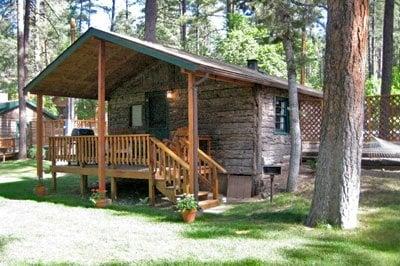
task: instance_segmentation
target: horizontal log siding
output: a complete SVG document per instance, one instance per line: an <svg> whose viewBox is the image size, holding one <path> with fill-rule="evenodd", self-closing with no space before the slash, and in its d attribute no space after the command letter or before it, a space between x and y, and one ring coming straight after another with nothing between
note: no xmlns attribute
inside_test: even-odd
<svg viewBox="0 0 400 266"><path fill-rule="evenodd" d="M228 83L211 81L207 81L200 85L198 101L199 117L199 134L212 136L212 156L232 174L241 174L252 175L253 171L254 149L254 137L255 131L254 124L255 114L254 110L255 100L251 88L242 88ZM169 126L171 131L181 127L187 127L187 84L185 75L180 73L180 69L165 63L159 63L143 72L138 76L126 82L118 89L113 92L109 101L109 130L111 134L146 133L144 127L136 128L129 127L130 112L129 108L136 104L145 104L145 92L174 90L174 99L168 99L169 107Z"/></svg>
<svg viewBox="0 0 400 266"><path fill-rule="evenodd" d="M275 97L288 97L287 92L271 88L266 89L262 89L260 93L262 109L262 120L261 124L262 130L261 129L262 139L262 158L264 163L273 165L278 164L287 165L288 163L290 152L290 135L288 134L276 133L275 128Z"/></svg>

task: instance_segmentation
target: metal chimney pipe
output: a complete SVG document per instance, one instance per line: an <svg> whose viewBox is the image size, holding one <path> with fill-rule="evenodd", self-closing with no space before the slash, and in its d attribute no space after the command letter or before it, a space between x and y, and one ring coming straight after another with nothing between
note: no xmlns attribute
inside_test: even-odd
<svg viewBox="0 0 400 266"><path fill-rule="evenodd" d="M258 70L258 60L256 59L248 59L247 62L247 67L250 69L254 70Z"/></svg>

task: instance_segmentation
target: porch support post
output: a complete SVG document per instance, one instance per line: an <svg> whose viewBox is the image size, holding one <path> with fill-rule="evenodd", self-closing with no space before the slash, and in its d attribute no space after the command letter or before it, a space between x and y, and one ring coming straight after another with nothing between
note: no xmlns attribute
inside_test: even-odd
<svg viewBox="0 0 400 266"><path fill-rule="evenodd" d="M195 198L198 199L198 190L199 188L197 170L198 172L198 117L197 94L197 89L195 85L195 78L192 73L188 73L188 129L189 147L188 151L189 169L189 182L190 184L189 189L190 189L189 193L193 193Z"/></svg>
<svg viewBox="0 0 400 266"><path fill-rule="evenodd" d="M43 176L43 95L38 93L37 98L37 106L36 131L37 135L36 138L36 150L37 170L37 176L39 180L42 180Z"/></svg>
<svg viewBox="0 0 400 266"><path fill-rule="evenodd" d="M97 149L98 153L98 171L99 189L99 193L105 198L106 191L105 172L105 136L105 74L105 59L106 61L105 52L105 42L102 40L99 41L98 52L98 110L97 117L98 139L98 145Z"/></svg>

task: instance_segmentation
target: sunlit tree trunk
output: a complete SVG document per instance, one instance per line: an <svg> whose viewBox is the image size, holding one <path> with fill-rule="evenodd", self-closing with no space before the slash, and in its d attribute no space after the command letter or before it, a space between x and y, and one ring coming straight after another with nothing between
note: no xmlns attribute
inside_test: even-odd
<svg viewBox="0 0 400 266"><path fill-rule="evenodd" d="M155 42L157 41L156 36L156 32L157 12L157 0L146 0L145 7L145 21L144 38L146 41Z"/></svg>
<svg viewBox="0 0 400 266"><path fill-rule="evenodd" d="M382 138L388 138L389 126L390 110L389 97L391 93L392 79L393 57L393 44L394 10L394 0L386 0L385 3L384 17L383 36L382 70L381 97L381 108L380 112L381 114L379 136Z"/></svg>
<svg viewBox="0 0 400 266"><path fill-rule="evenodd" d="M289 98L289 105L290 127L291 145L289 166L289 170L287 182L287 191L292 192L296 190L298 175L299 177L299 173L301 154L301 137L299 115L298 95L296 71L296 66L295 62L293 46L294 40L294 35L290 28L288 29L286 34L283 35L283 44L285 52L286 57L287 71L288 76Z"/></svg>
<svg viewBox="0 0 400 266"><path fill-rule="evenodd" d="M187 25L186 21L184 21L181 26L181 45L184 50L186 48L187 38ZM181 0L181 16L185 18L187 6L186 0Z"/></svg>
<svg viewBox="0 0 400 266"><path fill-rule="evenodd" d="M115 4L116 0L112 0L111 15L111 20L110 31L115 31Z"/></svg>
<svg viewBox="0 0 400 266"><path fill-rule="evenodd" d="M363 132L363 109L366 56L368 29L368 0L328 0L328 11L324 95L323 115L321 139L316 172L315 189L311 209L307 221L308 226L315 226L319 223L327 223L348 229L356 227L359 198Z"/></svg>
<svg viewBox="0 0 400 266"><path fill-rule="evenodd" d="M26 96L23 90L27 80L28 71L27 66L27 57L29 34L30 2L29 0L25 0L25 12L24 9L24 0L17 0L17 37L18 55L17 59L18 69L18 89L19 111L19 159L25 159L27 154L27 137L26 102Z"/></svg>

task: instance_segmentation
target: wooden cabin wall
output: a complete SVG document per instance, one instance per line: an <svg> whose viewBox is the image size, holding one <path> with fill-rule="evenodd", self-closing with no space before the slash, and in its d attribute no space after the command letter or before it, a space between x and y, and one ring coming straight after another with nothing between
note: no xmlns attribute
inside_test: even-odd
<svg viewBox="0 0 400 266"><path fill-rule="evenodd" d="M259 125L260 127L259 132L260 136L259 143L259 163L262 165L266 164L271 165L282 165L282 175L276 177L275 181L280 187L284 187L286 181L288 164L290 155L290 134L277 133L275 129L275 97L288 97L287 91L272 88L260 87L257 96L259 105L259 118L260 120ZM255 176L254 189L253 193L258 194L262 192L268 192L269 188L270 180L269 176L263 176L260 169L258 172L259 174Z"/></svg>
<svg viewBox="0 0 400 266"><path fill-rule="evenodd" d="M274 88L263 87L258 89L258 94L257 94L259 105L260 123L259 121L260 128L259 133L260 137L259 142L259 149L258 154L261 155L259 159L261 165L267 164L270 165L282 165L282 175L275 177L276 186L282 189L286 188L286 185L290 155L290 133L277 133L275 129L275 97L281 97L288 98L288 92L286 91ZM255 194L262 192L269 192L270 180L269 176L263 176L260 169L256 173L254 185ZM304 95L299 95L299 101L304 100L315 100L315 97ZM302 142L302 150L307 150L310 148L310 144Z"/></svg>
<svg viewBox="0 0 400 266"><path fill-rule="evenodd" d="M253 175L255 120L255 99L251 88L244 88L227 83L212 81L207 81L200 85L198 103L199 134L212 136L212 156L219 162L232 174ZM130 106L137 104L145 104L145 93L152 91L173 91L174 99L168 99L170 122L169 127L171 131L187 126L187 84L185 75L181 73L180 69L169 64L160 62L125 83L113 92L109 101L109 130L110 134L145 133L145 127L135 128L129 126L130 114Z"/></svg>
<svg viewBox="0 0 400 266"><path fill-rule="evenodd" d="M17 123L19 120L19 110L20 109L16 108L0 116L0 137L13 137L16 135L17 129ZM28 124L32 121L36 121L36 111L35 111L27 106L26 111L26 120ZM44 120L46 120L49 118L46 116L44 116Z"/></svg>

